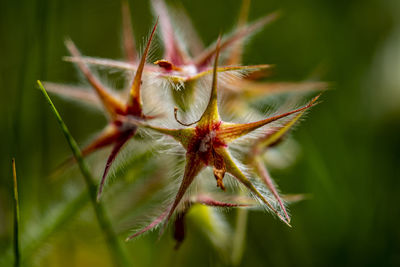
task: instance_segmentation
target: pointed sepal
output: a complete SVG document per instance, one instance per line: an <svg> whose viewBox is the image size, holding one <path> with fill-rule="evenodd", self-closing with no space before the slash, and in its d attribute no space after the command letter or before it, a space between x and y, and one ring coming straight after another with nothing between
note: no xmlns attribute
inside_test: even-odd
<svg viewBox="0 0 400 267"><path fill-rule="evenodd" d="M145 49L136 72L131 88L130 93L130 99L128 105L128 113L132 115L138 116L142 116L142 107L140 90L142 82L142 77L144 68L146 61L147 56L150 48L151 42L153 38L156 28L157 28L158 20L157 20L155 24L151 33Z"/></svg>
<svg viewBox="0 0 400 267"><path fill-rule="evenodd" d="M86 78L98 95L100 100L105 108L108 112L111 117L113 118L118 114L122 113L124 109L122 102L118 99L113 96L102 84L83 61L77 61L77 65ZM81 58L81 55L74 43L68 39L65 43L71 55L76 58Z"/></svg>
<svg viewBox="0 0 400 267"><path fill-rule="evenodd" d="M218 109L218 103L217 76L217 70L220 48L220 37L217 42L216 52L215 57L213 70L213 74L211 92L209 101L205 111L204 112L199 122L198 123L198 127L202 127L208 125L210 125L214 123L218 123L220 119Z"/></svg>
<svg viewBox="0 0 400 267"><path fill-rule="evenodd" d="M243 40L251 35L260 29L267 24L273 21L278 17L278 13L273 13L269 15L258 20L253 23L240 28L232 34L226 38L221 41L221 47L220 45L221 52L231 47L238 42ZM200 68L207 66L216 52L215 47L210 47L201 54L194 59L194 61L197 67Z"/></svg>
<svg viewBox="0 0 400 267"><path fill-rule="evenodd" d="M311 100L308 104L300 108L281 114L264 119L256 122L240 124L231 124L225 123L221 125L221 128L219 133L222 139L226 142L231 142L236 139L250 133L251 132L270 123L297 113L301 112L310 108L315 105L320 95L318 95Z"/></svg>
<svg viewBox="0 0 400 267"><path fill-rule="evenodd" d="M133 31L131 20L131 14L129 6L129 2L126 0L122 0L121 10L122 18L123 43L124 51L126 59L127 57L128 62L133 63L136 61L137 57L135 45L135 43Z"/></svg>

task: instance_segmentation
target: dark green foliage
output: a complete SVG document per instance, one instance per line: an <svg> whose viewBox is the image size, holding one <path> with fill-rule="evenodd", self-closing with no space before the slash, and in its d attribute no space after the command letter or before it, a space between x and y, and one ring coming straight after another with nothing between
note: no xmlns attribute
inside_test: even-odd
<svg viewBox="0 0 400 267"><path fill-rule="evenodd" d="M400 84L385 76L395 69L400 74L400 64L383 67L382 63L394 59L399 50L382 50L400 45L396 38L400 25L398 18L400 7L396 0L388 1L367 0L333 1L309 0L301 1L253 0L250 10L250 21L275 10L282 10L281 18L253 38L245 49L245 64L271 63L277 66L273 80L299 80L310 77L317 77L321 80L334 82L334 90L324 93L323 104L316 107L311 115L294 134L302 151L298 162L287 170L271 170L284 192L311 194L312 198L291 206L293 229L289 229L270 216L250 211L242 266L395 266L400 264L400 231L398 226L400 194L399 170L400 102L397 97ZM0 1L0 40L2 51L0 66L0 137L3 141L0 148L0 266L10 266L13 262L13 193L11 183L10 160L14 155L18 162L18 175L21 216L20 234L22 266L110 266L109 250L101 241L101 232L95 216L88 207L89 200L78 172L66 181L51 181L46 177L62 160L71 155L59 128L36 86L37 79L71 83L78 80L72 64L63 62L61 58L68 54L63 44L64 37L70 36L86 54L110 58L122 58L121 41L120 1ZM158 243L156 232L127 244L128 255L136 266L221 266L220 258L204 236L194 225L188 224L186 240L177 252L173 250L174 241L167 235ZM205 43L215 40L219 33L228 31L234 23L241 1L198 0L168 1L185 6ZM55 99L56 104L73 135L81 144L105 124L104 118L79 106ZM117 232L126 237L140 211L132 210L125 214L124 205L129 205L132 198L128 190L110 188L113 194L106 197L105 204ZM140 36L146 36L152 23L148 1L130 1L133 25L138 46L144 45ZM142 177L151 174L151 170L139 170L146 163L146 153L141 157L135 155L143 164L131 163L137 171L125 175L130 177L117 182L123 187L137 173ZM229 212L230 221L235 223L235 213ZM388 105L387 98L399 104ZM56 212L48 212L56 207Z"/></svg>

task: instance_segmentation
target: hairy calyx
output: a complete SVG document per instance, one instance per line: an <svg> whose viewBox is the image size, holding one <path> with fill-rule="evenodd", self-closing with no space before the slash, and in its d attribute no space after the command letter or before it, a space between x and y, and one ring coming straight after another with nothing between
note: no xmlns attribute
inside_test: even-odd
<svg viewBox="0 0 400 267"><path fill-rule="evenodd" d="M189 143L187 153L192 153L197 154L202 162L207 166L213 166L214 175L217 181L217 186L224 190L225 188L222 180L223 180L226 171L225 164L223 157L218 152L219 149L227 147L227 143L223 141L220 137L218 133L220 129L222 122L219 122L208 125L195 127L195 133L192 139Z"/></svg>

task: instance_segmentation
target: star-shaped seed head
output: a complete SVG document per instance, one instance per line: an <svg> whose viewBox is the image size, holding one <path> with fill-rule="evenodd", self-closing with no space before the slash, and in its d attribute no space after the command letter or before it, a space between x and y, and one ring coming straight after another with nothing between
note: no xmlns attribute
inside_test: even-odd
<svg viewBox="0 0 400 267"><path fill-rule="evenodd" d="M305 112L316 103L318 96L305 106L285 113L254 122L238 124L225 122L220 117L218 102L218 88L225 91L225 98L230 106L241 113L248 108L249 101L272 92L292 91L304 88L313 89L327 86L323 83L265 83L255 82L271 65L240 66L244 40L252 34L277 17L276 13L252 23L246 23L249 1L244 2L237 29L231 34L218 39L217 45L204 48L200 42L192 42L198 38L194 31L186 41L191 45L185 45L176 33L163 0L152 0L153 6L160 19L161 32L164 42L164 58L147 65L146 60L157 23L154 27L140 61L135 49L127 0L122 5L125 54L127 58L126 62L111 60L97 59L82 57L72 41L67 41L67 46L72 56L68 60L75 62L93 88L94 94L79 93L59 90L60 93L74 98L99 104L108 116L109 123L96 139L81 151L84 156L106 146L113 146L105 167L98 191L98 200L102 192L108 173L115 158L126 142L135 135L139 127L145 127L174 138L186 151L186 163L181 183L175 197L161 215L146 227L129 238L137 236L163 223L164 228L175 214L175 237L179 245L184 237L184 219L190 208L199 204L204 206L226 208L262 205L274 213L285 223L290 226L290 219L283 202L261 158L263 152L280 141ZM181 122L178 118L178 109L174 109L175 119L185 127L178 129L162 128L148 124L149 119L154 117L144 114L141 96L142 73L144 73L168 82L171 88L172 101L184 111L196 105L195 87L200 79L212 74L212 83L210 97L205 111L196 122L189 124ZM208 167L212 168L217 187L225 191L224 177L228 174L245 186L254 198L251 204L225 202L210 196L208 191L186 197L188 189L201 171ZM135 71L133 82L126 94L127 102L111 93L90 70L89 64L99 65ZM242 169L241 165L230 153L231 145L234 141L270 123L282 119L283 123L269 131L261 138L255 140L251 150L243 162L264 182L262 186ZM227 78L229 72L240 77L221 84L221 78ZM228 55L222 63L222 67L217 66L220 52L224 52ZM159 95L160 86L151 86L149 95ZM250 77L242 75L247 73L258 74ZM188 19L184 24L189 27ZM185 90L174 90L178 88Z"/></svg>
<svg viewBox="0 0 400 267"><path fill-rule="evenodd" d="M210 97L208 104L200 119L196 122L194 127L186 127L182 129L170 129L141 124L160 133L171 136L183 146L186 151L186 164L181 184L176 196L165 217L165 221L168 222L184 196L187 190L197 176L204 168L208 166L213 168L214 175L217 181L217 186L224 190L223 180L226 173L230 174L246 187L257 198L283 221L289 225L290 220L285 212L281 213L275 207L267 198L251 181L244 173L231 155L228 149L230 143L239 138L250 133L267 124L307 109L314 105L318 97L314 98L310 103L303 107L278 115L254 122L241 124L227 123L221 120L218 110L217 79L217 69L220 46L220 41L218 41L216 51L213 72L213 78Z"/></svg>
<svg viewBox="0 0 400 267"><path fill-rule="evenodd" d="M142 56L138 64L131 87L130 87L128 99L125 103L119 98L110 92L91 71L85 62L81 59L81 55L71 39L66 41L66 46L73 57L77 59L77 65L95 92L95 98L101 105L108 116L108 124L98 136L88 145L81 150L84 157L101 148L112 145L113 148L107 160L98 191L98 200L100 198L108 173L113 162L120 151L127 141L135 135L137 131L137 125L131 124L127 124L123 118L130 117L141 121L145 121L154 118L153 116L148 116L143 113L143 109L141 95L141 87L143 74L147 56L149 52L150 46L156 30L158 22L158 19L153 28ZM65 92L59 92L56 87L54 91L50 86L50 91L63 94L71 94L72 90ZM89 99L82 97L82 94L74 96L81 100ZM132 54L130 59L134 60ZM70 162L69 159L66 163Z"/></svg>
<svg viewBox="0 0 400 267"><path fill-rule="evenodd" d="M155 61L154 64L146 64L146 71L158 80L164 86L170 89L171 94L176 105L184 112L188 111L194 103L196 89L197 91L198 81L212 74L212 59L215 55L215 45L204 48L197 33L192 28L190 19L183 15L185 11L181 10L175 13L179 15L180 19L179 23L174 24L163 0L153 0L152 3L155 15L160 18L160 31L163 42L164 51L163 58ZM130 13L127 3L123 3L122 9L123 27L123 45L128 62L105 59L99 59L88 57L78 57L73 55L65 60L76 62L98 65L115 69L134 70L138 69L137 55L132 34ZM274 13L249 24L243 23L233 32L222 39L220 47L221 51L228 51L236 45L241 43L263 27L276 19L278 14ZM242 66L240 61L234 63L228 61L226 65L217 68L217 72L226 77L226 80L238 80L237 77L241 77L248 74L269 69L272 65L262 64L258 65ZM183 27L182 32L186 37L180 39L175 26ZM160 88L154 88L159 93ZM191 40L198 40L195 43Z"/></svg>

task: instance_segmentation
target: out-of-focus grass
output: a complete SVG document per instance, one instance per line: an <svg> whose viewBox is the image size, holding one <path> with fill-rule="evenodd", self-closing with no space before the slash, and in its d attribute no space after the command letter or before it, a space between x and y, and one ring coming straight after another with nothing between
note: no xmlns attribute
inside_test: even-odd
<svg viewBox="0 0 400 267"><path fill-rule="evenodd" d="M397 1L356 0L348 1L327 1L311 0L301 1L253 0L250 9L250 20L278 9L284 14L279 20L254 37L247 47L244 64L269 63L277 65L275 80L296 80L313 75L334 83L334 89L323 96L323 103L315 108L294 134L301 147L301 158L292 168L283 171L277 170L272 172L283 192L312 194L314 198L291 206L293 229L288 229L266 214L249 212L248 230L242 266L275 265L279 266L396 265L400 263L400 231L398 227L400 194L399 170L400 103L397 93L400 89L400 84L394 83L382 66L389 66L394 73L395 64L385 64L395 60L396 51L387 48L396 46L396 38L391 37L400 26L398 19L400 8ZM74 177L66 181L54 182L47 179L43 169L51 170L70 153L55 121L49 114L41 95L35 88L35 80L45 78L50 81L73 83L78 75L70 63L62 62L61 58L67 54L63 44L64 36L70 36L86 55L115 58L122 58L121 46L120 1L25 1L1 1L0 6L0 41L3 53L0 65L0 124L0 156L0 262L7 257L2 253L11 249L13 220L12 191L9 163L12 156L18 158L19 189L21 212L21 249L23 257L30 257L27 265L48 266L92 265L109 266L107 249L99 241L100 232L93 214L86 207L88 199L82 191L85 185ZM136 266L164 266L165 262L179 266L220 266L219 259L203 235L192 225L188 225L188 237L178 252L173 251L173 243L167 234L159 243L155 233L126 244ZM209 43L221 32L229 30L235 21L240 1L169 1L184 4L205 42ZM73 135L81 143L105 122L103 118L78 106L55 99L56 103ZM152 23L148 1L129 1L133 15L133 25L138 44L143 45L140 36L145 36ZM110 217L115 220L113 211L130 199L119 191L105 203L111 212ZM119 214L122 221L121 229L128 229L135 222L127 220L133 213ZM37 240L32 250L24 246L31 240ZM63 215L51 211L55 208L69 211ZM32 251L31 255L23 254L25 250Z"/></svg>

